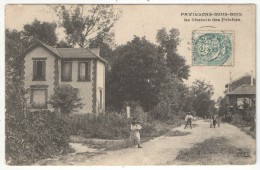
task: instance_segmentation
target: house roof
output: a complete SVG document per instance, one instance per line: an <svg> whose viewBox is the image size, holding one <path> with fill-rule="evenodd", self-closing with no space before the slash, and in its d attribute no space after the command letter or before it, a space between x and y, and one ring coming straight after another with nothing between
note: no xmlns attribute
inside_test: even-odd
<svg viewBox="0 0 260 170"><path fill-rule="evenodd" d="M239 77L239 78L234 79L230 84L230 87L229 88L232 90L234 90L240 87L241 86L246 84L249 85L251 84L251 75L248 73L244 74L244 75ZM253 85L257 84L256 83L256 79L254 77L253 79ZM227 85L226 83L225 87L228 88L228 83Z"/></svg>
<svg viewBox="0 0 260 170"><path fill-rule="evenodd" d="M69 59L97 59L105 63L107 63L107 61L87 48L55 48L47 45L41 42L39 42L37 43L25 51L24 56L28 53L35 48L40 46L44 48L55 55L56 56L60 58Z"/></svg>
<svg viewBox="0 0 260 170"><path fill-rule="evenodd" d="M245 94L251 95L255 95L256 93L256 86L249 85L245 84L246 85L243 85L232 91L227 94L230 95L247 95Z"/></svg>

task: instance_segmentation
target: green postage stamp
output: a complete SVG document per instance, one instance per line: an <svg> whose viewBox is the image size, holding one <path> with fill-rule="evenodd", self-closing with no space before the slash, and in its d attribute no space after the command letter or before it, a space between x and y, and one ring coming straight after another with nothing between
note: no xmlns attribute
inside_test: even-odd
<svg viewBox="0 0 260 170"><path fill-rule="evenodd" d="M220 32L214 31L193 31L192 36L192 65L195 66L233 66L234 46L234 33L231 31L218 31Z"/></svg>

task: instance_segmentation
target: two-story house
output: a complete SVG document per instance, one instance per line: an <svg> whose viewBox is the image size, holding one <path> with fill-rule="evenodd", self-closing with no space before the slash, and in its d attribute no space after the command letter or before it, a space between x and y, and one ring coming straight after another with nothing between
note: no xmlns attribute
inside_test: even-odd
<svg viewBox="0 0 260 170"><path fill-rule="evenodd" d="M54 110L48 103L50 97L54 92L54 88L62 84L69 84L79 90L80 97L83 98L84 107L76 112L81 114L90 113L97 113L100 109L104 111L105 105L105 67L106 61L99 56L99 49L73 48L55 48L39 42L25 51L23 55L24 59L22 65L22 74L24 81L24 87L29 90L28 99L33 108L38 109L45 109Z"/></svg>

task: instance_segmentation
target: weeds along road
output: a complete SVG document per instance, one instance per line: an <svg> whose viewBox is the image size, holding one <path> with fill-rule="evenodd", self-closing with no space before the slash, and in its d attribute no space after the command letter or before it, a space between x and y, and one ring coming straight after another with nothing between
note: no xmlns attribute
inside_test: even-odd
<svg viewBox="0 0 260 170"><path fill-rule="evenodd" d="M115 165L119 166L132 165L162 165L195 164L200 164L197 162L183 162L179 160L176 160L176 157L180 151L191 148L196 144L201 143L208 139L219 137L223 137L227 139L230 145L237 147L237 148L246 149L250 151L250 156L245 159L242 157L225 156L219 155L215 157L212 154L212 162L207 162L207 164L235 164L231 162L235 160L241 164L255 164L255 157L256 141L250 136L243 132L238 128L232 125L228 124L221 124L219 128L209 128L209 122L202 120L193 121L193 129L188 128L184 129L184 125L176 128L172 129L172 132L177 131L186 132L190 132L185 135L181 136L165 135L154 139L142 144L142 149L134 148L129 148L120 150L112 151L108 151L104 153L90 156L90 157L86 154L67 155L57 160L49 161L46 165Z"/></svg>

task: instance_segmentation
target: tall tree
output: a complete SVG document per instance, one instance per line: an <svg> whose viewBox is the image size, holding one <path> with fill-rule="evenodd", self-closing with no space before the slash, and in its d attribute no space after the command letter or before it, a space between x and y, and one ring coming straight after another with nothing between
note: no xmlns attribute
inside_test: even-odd
<svg viewBox="0 0 260 170"><path fill-rule="evenodd" d="M189 97L189 92L188 87L181 82L178 78L175 78L171 76L167 82L161 84L160 89L160 91L158 95L159 103L154 108L152 112L152 116L157 119L159 119L166 120L174 117L175 115L180 114L184 111L191 111L189 106L185 99Z"/></svg>
<svg viewBox="0 0 260 170"><path fill-rule="evenodd" d="M115 47L114 42L113 35L110 36L110 37L105 40L104 38L100 36L96 37L96 39L91 42L90 41L89 48L99 48L100 50L99 54L100 54L101 57L105 59L108 63L106 65L108 70L109 68L110 70L111 64L112 63L114 59L113 52L113 47Z"/></svg>
<svg viewBox="0 0 260 170"><path fill-rule="evenodd" d="M175 28L172 28L169 32L169 34L165 28L161 28L163 29L158 30L156 38L158 43L160 44L161 51L165 53L167 63L167 67L169 68L171 72L174 76L179 78L180 80L184 79L188 79L189 75L189 67L190 66L186 65L186 61L184 57L179 55L177 52L177 48L181 41L179 37L179 30Z"/></svg>
<svg viewBox="0 0 260 170"><path fill-rule="evenodd" d="M141 106L146 110L148 110L153 106L155 106L158 102L157 94L159 93L159 88L161 83L165 81L167 70L162 54L158 53L158 47L144 38L136 37L134 39L126 44L119 47L114 51L114 56L117 58L113 62L111 66L111 76L109 82L106 83L110 86L106 89L110 96L110 101L108 98L107 104L116 108L120 108L124 101L129 101L140 102Z"/></svg>
<svg viewBox="0 0 260 170"><path fill-rule="evenodd" d="M22 82L21 71L21 62L23 59L21 55L28 47L38 40L42 41L50 45L54 42L56 36L55 34L55 30L52 24L44 23L43 25L37 21L35 21L31 24L25 25L24 30L21 31L5 29L5 79L6 81L5 86L6 94L5 92L6 106L5 122L6 124L6 147L7 155L14 155L19 154L24 157L29 156L23 153L20 153L22 147L24 150L27 145L23 142L26 134L28 137L28 132L23 133L25 129L28 128L26 121L27 116L28 112L26 102L27 99L25 97L26 91L23 86ZM44 37L48 34L52 35L54 37ZM31 149L26 148L27 151ZM18 152L12 152L16 150Z"/></svg>
<svg viewBox="0 0 260 170"><path fill-rule="evenodd" d="M57 41L57 37L55 32L56 26L54 23L43 22L42 24L39 20L35 20L32 23L24 25L24 29L22 31L12 30L6 29L5 33L6 41L6 54L5 52L6 60L6 76L7 80L14 77L18 78L21 72L21 54L29 47L36 42L39 41L43 42L49 45L55 45ZM11 79L10 82L12 82ZM9 83L9 81L6 82Z"/></svg>
<svg viewBox="0 0 260 170"><path fill-rule="evenodd" d="M53 5L52 8L57 14L59 18L60 22L60 26L61 26L65 29L66 37L67 42L73 45L77 45L80 47L86 47L94 40L98 37L102 37L104 38L109 36L114 25L119 18L121 13L121 11L116 10L113 5Z"/></svg>
<svg viewBox="0 0 260 170"><path fill-rule="evenodd" d="M55 32L57 25L54 23L44 22L40 22L40 21L36 19L30 24L28 24L24 25L24 31L23 33L24 35L27 39L27 41L31 42L39 40L40 41L51 46L55 46L58 39L56 34Z"/></svg>
<svg viewBox="0 0 260 170"><path fill-rule="evenodd" d="M223 97L219 97L217 101L217 102L219 106L218 110L218 114L219 116L223 116L227 114L229 112L228 107L227 99L226 95Z"/></svg>
<svg viewBox="0 0 260 170"><path fill-rule="evenodd" d="M195 80L191 88L191 90L194 96L193 101L193 106L195 113L196 111L197 116L204 117L205 115L209 115L210 109L212 110L213 106L212 107L212 102L211 98L214 93L214 89L212 85L208 83L203 80Z"/></svg>

